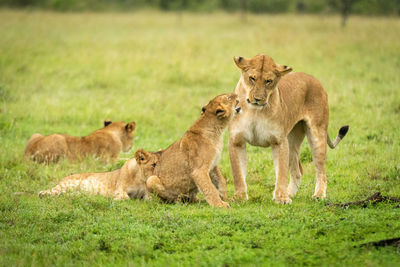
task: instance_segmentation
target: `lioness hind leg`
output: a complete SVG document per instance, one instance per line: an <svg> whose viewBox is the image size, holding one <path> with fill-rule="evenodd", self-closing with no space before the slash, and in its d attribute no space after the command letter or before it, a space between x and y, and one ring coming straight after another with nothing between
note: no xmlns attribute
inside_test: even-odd
<svg viewBox="0 0 400 267"><path fill-rule="evenodd" d="M300 148L305 136L304 122L298 122L289 134L288 136L289 146L289 159L290 181L288 187L288 193L290 197L295 196L299 188L301 181L302 173L301 169L300 156Z"/></svg>
<svg viewBox="0 0 400 267"><path fill-rule="evenodd" d="M327 127L318 126L311 126L307 125L307 132L306 130L308 141L312 151L312 156L316 171L316 182L315 191L312 198L325 198L326 196L327 180L325 166L326 168L326 161L327 139Z"/></svg>

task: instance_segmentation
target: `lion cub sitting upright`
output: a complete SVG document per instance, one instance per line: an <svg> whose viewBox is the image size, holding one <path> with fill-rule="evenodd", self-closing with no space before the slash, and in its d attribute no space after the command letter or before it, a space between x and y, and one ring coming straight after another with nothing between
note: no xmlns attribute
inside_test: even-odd
<svg viewBox="0 0 400 267"><path fill-rule="evenodd" d="M24 153L26 159L30 159L42 163L56 162L61 158L67 157L72 160L88 155L92 155L107 160L115 160L121 151L127 152L131 149L133 142L133 134L136 129L136 123L133 121L126 124L122 122L112 122L108 120L104 120L104 128L97 130L89 135L84 137L77 137L64 134L54 134L46 136L39 134L34 134L29 140Z"/></svg>
<svg viewBox="0 0 400 267"><path fill-rule="evenodd" d="M157 163L159 154L157 153L150 153L143 150L138 150L135 154L135 158L129 160L119 169L110 172L98 173L86 173L70 175L64 178L52 189L39 192L39 197L59 195L66 192L75 191L85 192L91 194L97 194L105 196L112 197L117 200L130 199L128 198L144 199L148 199L148 191L146 187L146 180L152 174Z"/></svg>
<svg viewBox="0 0 400 267"><path fill-rule="evenodd" d="M174 201L182 197L187 198L191 201L195 201L199 189L202 192L206 200L211 206L222 207L229 207L228 203L221 200L221 197L227 199L226 188L226 182L217 166L223 147L223 133L236 113L240 112L240 108L235 106L239 103L237 94L224 94L216 97L207 104L202 110L201 118L194 123L181 139L177 141L165 150L161 151L158 163L154 171L154 176L149 177L146 183L149 191L157 193L161 198L169 202Z"/></svg>

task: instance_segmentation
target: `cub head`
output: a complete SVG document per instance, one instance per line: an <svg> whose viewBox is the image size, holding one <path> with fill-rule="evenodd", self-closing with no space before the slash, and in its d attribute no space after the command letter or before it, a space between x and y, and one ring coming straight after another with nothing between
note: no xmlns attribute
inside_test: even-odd
<svg viewBox="0 0 400 267"><path fill-rule="evenodd" d="M158 162L159 157L160 153L156 152L156 153L145 151L144 149L140 149L135 152L135 158L137 163L140 167L145 178L147 178L153 175L154 174L154 170Z"/></svg>
<svg viewBox="0 0 400 267"><path fill-rule="evenodd" d="M241 108L237 106L239 102L238 96L234 93L230 94L224 94L216 96L215 98L210 101L207 105L202 108L202 116L210 116L215 117L220 120L230 120L235 114L240 112Z"/></svg>
<svg viewBox="0 0 400 267"><path fill-rule="evenodd" d="M247 95L246 101L253 107L263 107L268 105L269 98L274 90L275 90L281 77L292 71L292 68L285 65L278 65L271 57L264 55L258 55L249 59L241 57L234 57L234 60L237 66L241 69L242 73L241 81L246 91Z"/></svg>
<svg viewBox="0 0 400 267"><path fill-rule="evenodd" d="M105 128L107 131L111 131L117 134L119 137L122 144L122 148L123 152L129 152L133 145L134 132L136 131L136 123L133 121L128 123L120 122L112 122L109 120L105 120L104 122Z"/></svg>

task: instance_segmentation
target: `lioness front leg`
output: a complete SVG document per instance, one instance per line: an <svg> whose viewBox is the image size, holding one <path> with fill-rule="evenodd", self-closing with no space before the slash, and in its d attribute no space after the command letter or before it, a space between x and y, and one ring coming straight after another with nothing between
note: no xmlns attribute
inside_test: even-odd
<svg viewBox="0 0 400 267"><path fill-rule="evenodd" d="M203 169L198 169L194 170L191 174L191 176L194 181L196 185L203 194L208 204L212 206L219 207L229 207L229 203L222 201L219 195L219 192L213 184L209 175L209 171L205 168L201 168Z"/></svg>
<svg viewBox="0 0 400 267"><path fill-rule="evenodd" d="M215 185L219 192L220 196L223 200L227 200L228 198L227 191L226 180L222 174L218 166L215 166L210 172L210 176L213 183Z"/></svg>
<svg viewBox="0 0 400 267"><path fill-rule="evenodd" d="M230 160L233 176L235 191L235 198L240 199L248 200L247 187L245 179L246 179L247 167L246 141L240 139L239 141L237 137L233 137L229 139L229 154Z"/></svg>
<svg viewBox="0 0 400 267"><path fill-rule="evenodd" d="M284 138L280 143L272 146L273 160L276 176L276 180L275 189L273 194L273 198L277 203L286 204L290 204L292 201L289 196L287 191L288 183L289 151L287 138Z"/></svg>

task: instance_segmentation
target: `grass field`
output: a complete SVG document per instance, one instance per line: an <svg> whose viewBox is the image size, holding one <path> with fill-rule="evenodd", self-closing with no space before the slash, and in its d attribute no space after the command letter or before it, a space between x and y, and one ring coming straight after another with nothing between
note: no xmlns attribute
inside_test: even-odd
<svg viewBox="0 0 400 267"><path fill-rule="evenodd" d="M191 266L287 265L400 266L400 247L358 247L362 243L400 236L400 208L399 204L381 203L375 206L342 208L326 206L327 202L344 202L363 199L379 190L385 195L400 196L400 20L396 18L367 18L351 17L345 29L340 28L340 17L278 15L274 16L250 16L246 24L241 23L238 15L215 14L203 15L183 14L180 20L176 15L152 12L134 13L64 13L0 10L0 266L53 265L152 265ZM316 76L328 91L330 106L330 134L335 137L340 125L349 124L351 130L336 150L329 150L327 165L328 183L327 200L318 202L311 199L314 187L314 170L308 145L302 147L302 160L305 174L298 194L291 205L278 205L271 201L275 180L270 149L248 146L248 202L231 202L231 209L212 209L204 201L198 204L164 204L155 198L149 202L137 201L113 201L104 197L64 195L56 198L38 199L37 192L55 185L63 177L72 173L115 170L139 148L154 150L166 147L181 136L200 114L201 107L217 94L233 91L240 74L232 59L234 55L250 57L260 53L270 55L279 63ZM78 163L63 162L46 166L23 161L23 152L28 138L35 132L46 134L58 132L81 136L101 127L105 118L126 121L135 120L138 125L134 148L127 154L121 154L118 162L105 165L90 158ZM228 181L228 194L233 197L233 184L226 144L220 166ZM24 191L27 195L13 195Z"/></svg>

